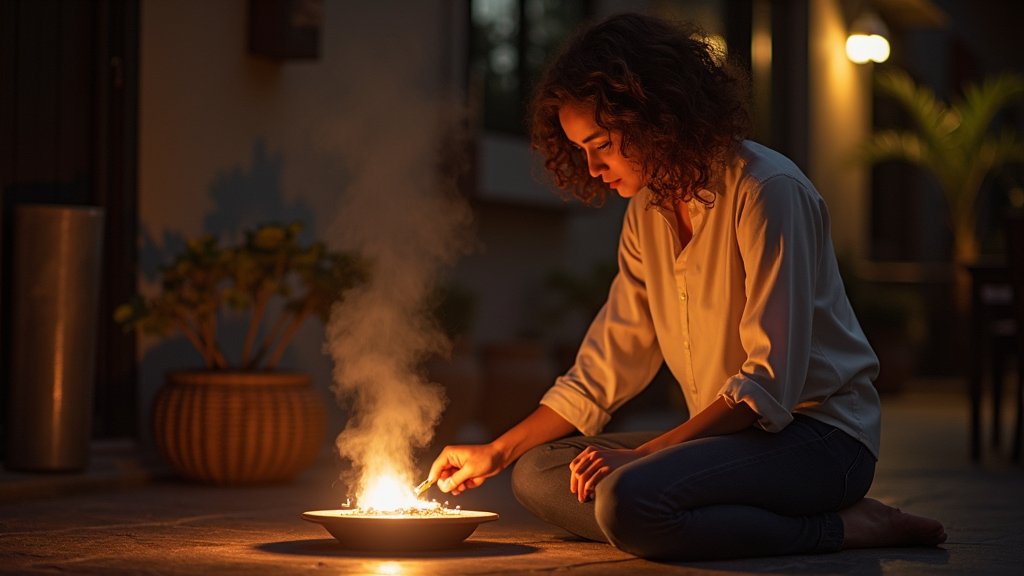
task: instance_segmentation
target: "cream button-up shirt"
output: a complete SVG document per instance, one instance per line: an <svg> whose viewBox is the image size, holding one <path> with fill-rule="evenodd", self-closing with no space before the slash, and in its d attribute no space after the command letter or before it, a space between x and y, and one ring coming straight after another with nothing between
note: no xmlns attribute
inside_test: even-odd
<svg viewBox="0 0 1024 576"><path fill-rule="evenodd" d="M588 436L601 432L615 410L647 386L664 361L680 385L691 416L723 396L730 406L744 402L759 416L756 425L769 432L781 431L797 412L832 425L859 439L877 458L880 438L880 401L873 384L879 365L847 299L831 240L829 214L822 198L807 178L787 157L748 140L724 172L712 208L693 201L687 203L693 230L691 242L681 247L674 213L649 205L646 188L629 202L618 249L619 270L606 301L587 332L573 367L557 380L541 400Z"/></svg>

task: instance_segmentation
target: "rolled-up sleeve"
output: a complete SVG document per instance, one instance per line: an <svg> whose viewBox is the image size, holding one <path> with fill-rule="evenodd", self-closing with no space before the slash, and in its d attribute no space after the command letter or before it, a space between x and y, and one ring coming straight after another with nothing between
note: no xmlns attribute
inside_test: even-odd
<svg viewBox="0 0 1024 576"><path fill-rule="evenodd" d="M820 198L791 177L777 176L764 182L758 191L749 195L736 212L737 239L745 275L746 302L739 327L739 335L746 357L739 372L726 380L719 393L730 406L745 402L758 416L757 425L767 431L779 431L791 422L793 410L800 400L811 354L816 271L826 226L827 213Z"/></svg>
<svg viewBox="0 0 1024 576"><path fill-rule="evenodd" d="M627 210L619 243L618 260L619 270L610 288L606 302L591 324L582 343L573 366L566 374L558 378L541 400L541 404L548 406L572 424L584 435L598 434L608 422L616 409L640 392L650 381L662 363L662 356L658 347L647 295L637 234L637 210L644 209L634 201Z"/></svg>
<svg viewBox="0 0 1024 576"><path fill-rule="evenodd" d="M778 432L791 422L793 418L789 410L780 403L775 396L755 381L742 375L736 375L728 380L720 393L730 407L743 403L747 404L758 416L757 424L763 429L770 432Z"/></svg>

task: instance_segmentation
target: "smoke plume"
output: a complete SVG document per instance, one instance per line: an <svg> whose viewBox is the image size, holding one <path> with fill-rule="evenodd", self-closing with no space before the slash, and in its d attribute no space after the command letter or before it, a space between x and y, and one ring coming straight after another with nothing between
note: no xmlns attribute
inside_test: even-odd
<svg viewBox="0 0 1024 576"><path fill-rule="evenodd" d="M381 98L360 102L358 118L346 130L345 135L359 143L345 147L358 155L348 157L347 177L332 235L332 244L359 253L371 263L369 283L346 294L333 310L327 326L325 347L334 360L333 389L340 402L348 407L348 422L336 441L339 454L352 462L355 479L345 479L357 497L365 491L367 481L385 474L396 475L412 486L414 449L428 444L445 405L443 388L426 380L421 367L423 359L448 347L447 339L425 312L441 273L466 251L468 245L470 208L455 192L454 182L445 182L439 172L441 149L453 115L445 102L432 103L421 94L410 97L409 86L380 86ZM387 94L402 94L402 102L388 102Z"/></svg>

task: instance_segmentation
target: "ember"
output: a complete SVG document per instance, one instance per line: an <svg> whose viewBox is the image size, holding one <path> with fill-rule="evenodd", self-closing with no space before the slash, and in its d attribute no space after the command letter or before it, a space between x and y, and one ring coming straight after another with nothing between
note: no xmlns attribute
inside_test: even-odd
<svg viewBox="0 0 1024 576"><path fill-rule="evenodd" d="M377 509L371 506L365 508L353 505L351 499L347 499L342 505L340 511L354 515L360 515L382 517L432 517L456 515L461 514L461 506L449 507L449 502L439 503L435 499L428 502L421 500L414 506L384 509Z"/></svg>
<svg viewBox="0 0 1024 576"><path fill-rule="evenodd" d="M434 507L426 508L409 508L393 510L376 510L372 508L352 508L339 510L339 515L357 516L368 516L384 518L415 518L456 516L463 513L460 507L452 508L448 508L434 501Z"/></svg>

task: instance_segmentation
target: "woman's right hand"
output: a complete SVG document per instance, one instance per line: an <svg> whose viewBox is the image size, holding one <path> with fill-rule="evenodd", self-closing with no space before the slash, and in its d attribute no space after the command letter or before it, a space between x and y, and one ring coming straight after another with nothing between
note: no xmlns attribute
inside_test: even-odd
<svg viewBox="0 0 1024 576"><path fill-rule="evenodd" d="M435 481L440 491L457 495L466 490L480 486L488 478L497 474L532 447L565 436L576 428L546 405L540 405L527 417L490 443L479 445L462 445L446 446L431 466L427 480Z"/></svg>
<svg viewBox="0 0 1024 576"><path fill-rule="evenodd" d="M458 495L466 490L478 487L488 478L501 472L505 465L502 453L492 443L482 445L462 445L446 446L432 464L427 480L433 480L442 492Z"/></svg>

